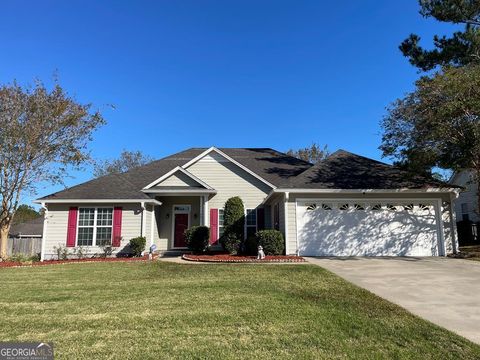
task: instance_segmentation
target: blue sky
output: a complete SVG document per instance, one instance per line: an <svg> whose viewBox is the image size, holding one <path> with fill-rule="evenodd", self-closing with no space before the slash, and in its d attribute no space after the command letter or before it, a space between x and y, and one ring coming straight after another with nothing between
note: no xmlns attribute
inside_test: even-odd
<svg viewBox="0 0 480 360"><path fill-rule="evenodd" d="M413 82L419 75L398 50L398 44L412 32L420 34L428 45L434 33L451 33L452 27L419 16L417 1L348 0L339 2L311 1L230 1L226 0L212 1L81 1L18 0L0 2L0 84L16 79L23 84L31 83L35 76L51 84L52 74L56 71L63 86L81 102L92 102L102 110L108 124L96 132L90 147L93 158L109 158L117 156L122 149L141 150L156 159L189 147L205 146L234 147L270 147L281 150L306 146L314 142L328 145L331 151L341 148L381 160L379 123L388 104L411 89ZM66 184L71 185L91 179L91 171L74 172ZM47 186L39 189L40 196L62 188ZM111 110L106 104L114 104L116 108ZM25 194L24 202L33 198Z"/></svg>

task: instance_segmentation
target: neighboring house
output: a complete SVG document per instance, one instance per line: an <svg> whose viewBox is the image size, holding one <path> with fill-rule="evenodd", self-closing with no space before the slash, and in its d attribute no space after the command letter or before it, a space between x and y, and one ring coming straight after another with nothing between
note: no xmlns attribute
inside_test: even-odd
<svg viewBox="0 0 480 360"><path fill-rule="evenodd" d="M457 192L452 186L435 180L419 177L411 179L400 169L380 162L340 150L314 165L271 149L263 148L190 148L122 174L107 175L36 200L45 208L44 240L42 247L42 260L54 256L53 246L88 246L90 252L100 252L99 245L112 242L117 251L123 249L133 237L146 236L148 246L155 243L160 251L185 250L184 230L194 225L208 225L211 229L211 245L216 246L223 231L223 208L226 200L233 196L241 196L246 209L245 234L252 234L261 229L277 229L284 234L286 253L307 256L426 256L445 255L456 251L455 226L452 204Z"/></svg>
<svg viewBox="0 0 480 360"><path fill-rule="evenodd" d="M17 255L21 254L27 256L36 256L41 253L42 239L44 223L44 218L42 216L35 219L12 225L9 232L9 236L7 244L7 252L8 256Z"/></svg>
<svg viewBox="0 0 480 360"><path fill-rule="evenodd" d="M14 238L41 238L43 233L44 220L43 216L42 216L35 219L31 220L25 222L12 225L9 232L9 237Z"/></svg>
<svg viewBox="0 0 480 360"><path fill-rule="evenodd" d="M476 210L478 206L478 198L477 193L478 185L476 181L474 181L472 171L468 170L464 170L454 174L450 180L452 184L463 187L463 190L459 194L458 198L455 203L455 212L457 221L463 221L461 220L477 222L480 221L480 217Z"/></svg>

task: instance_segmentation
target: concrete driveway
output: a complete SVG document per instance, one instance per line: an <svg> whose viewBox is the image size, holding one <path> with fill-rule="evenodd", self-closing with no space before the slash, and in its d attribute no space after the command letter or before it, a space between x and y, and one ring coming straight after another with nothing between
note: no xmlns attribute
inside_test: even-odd
<svg viewBox="0 0 480 360"><path fill-rule="evenodd" d="M331 271L349 281L401 306L419 316L480 344L480 262L438 257L434 258L311 258L307 258L308 261Z"/></svg>

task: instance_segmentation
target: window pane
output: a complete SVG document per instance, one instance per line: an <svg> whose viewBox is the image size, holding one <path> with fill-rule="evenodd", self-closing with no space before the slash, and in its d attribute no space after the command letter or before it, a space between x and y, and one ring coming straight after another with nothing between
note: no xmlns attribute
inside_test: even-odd
<svg viewBox="0 0 480 360"><path fill-rule="evenodd" d="M224 224L224 211L223 209L219 209L219 213L218 211L219 217L218 224L219 226L223 226Z"/></svg>
<svg viewBox="0 0 480 360"><path fill-rule="evenodd" d="M85 228L78 228L78 238L77 245L80 246L91 246L93 243L93 228L87 227L88 228L83 227Z"/></svg>
<svg viewBox="0 0 480 360"><path fill-rule="evenodd" d="M112 227L97 227L96 240L96 245L99 246L109 244L111 244L112 231Z"/></svg>
<svg viewBox="0 0 480 360"><path fill-rule="evenodd" d="M112 226L113 218L113 209L109 208L99 208L97 212L97 226Z"/></svg>
<svg viewBox="0 0 480 360"><path fill-rule="evenodd" d="M223 236L224 232L224 227L222 226L218 228L219 232L219 238Z"/></svg>
<svg viewBox="0 0 480 360"><path fill-rule="evenodd" d="M82 208L80 209L79 210L79 226L93 226L94 224L95 209L93 208Z"/></svg>
<svg viewBox="0 0 480 360"><path fill-rule="evenodd" d="M257 222L256 215L256 210L254 209L247 209L247 211L246 222L247 226L256 226Z"/></svg>

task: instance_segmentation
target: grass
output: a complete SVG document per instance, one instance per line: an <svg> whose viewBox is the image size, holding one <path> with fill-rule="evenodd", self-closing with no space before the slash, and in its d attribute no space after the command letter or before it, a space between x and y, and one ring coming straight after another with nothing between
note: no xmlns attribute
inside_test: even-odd
<svg viewBox="0 0 480 360"><path fill-rule="evenodd" d="M0 296L0 341L46 341L54 343L57 359L121 358L125 359L192 358L251 358L265 359L280 358L341 359L345 358L368 359L469 359L480 358L480 347L448 331L416 317L401 308L347 282L327 271L311 265L186 265L167 263L90 263L46 266L42 267L0 269L2 281Z"/></svg>

